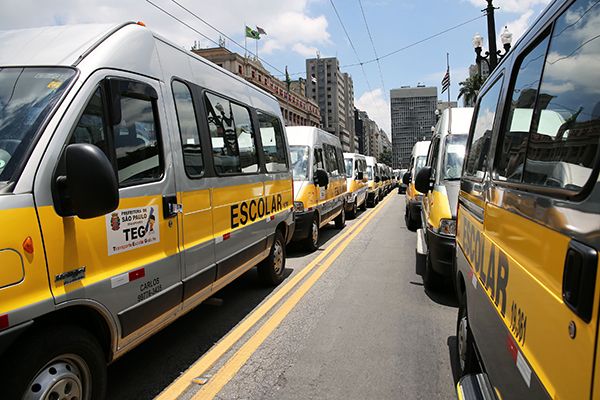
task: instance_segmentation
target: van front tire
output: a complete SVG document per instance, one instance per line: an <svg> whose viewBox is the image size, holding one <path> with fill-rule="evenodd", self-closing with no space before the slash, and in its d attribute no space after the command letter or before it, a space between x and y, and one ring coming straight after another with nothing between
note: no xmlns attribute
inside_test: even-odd
<svg viewBox="0 0 600 400"><path fill-rule="evenodd" d="M275 233L272 247L268 257L258 265L257 270L260 279L265 285L275 286L282 282L284 278L286 256L285 243L282 233L278 230Z"/></svg>
<svg viewBox="0 0 600 400"><path fill-rule="evenodd" d="M335 227L338 229L342 229L344 228L346 223L345 214L345 202L342 206L342 209L339 215L335 219Z"/></svg>
<svg viewBox="0 0 600 400"><path fill-rule="evenodd" d="M10 361L5 364L6 370L2 371L3 378L7 379L7 384L3 385L3 398L17 399L26 398L75 398L83 400L104 399L107 383L106 360L102 348L93 335L78 326L63 326L51 328L40 327L36 333L30 336L26 340L19 348L18 354L14 354Z"/></svg>
<svg viewBox="0 0 600 400"><path fill-rule="evenodd" d="M435 290L439 289L442 285L443 277L434 271L433 268L429 251L427 253L425 265L425 269L423 275L423 281L424 287L428 290Z"/></svg>
<svg viewBox="0 0 600 400"><path fill-rule="evenodd" d="M313 217L310 228L308 236L303 242L304 246L308 251L312 252L318 250L318 243L320 235L319 227L319 223L318 216L315 214Z"/></svg>

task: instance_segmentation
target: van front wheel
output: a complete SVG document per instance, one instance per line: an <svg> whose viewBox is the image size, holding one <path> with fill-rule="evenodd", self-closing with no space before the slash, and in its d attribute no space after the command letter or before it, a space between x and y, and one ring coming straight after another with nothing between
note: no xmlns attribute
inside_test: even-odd
<svg viewBox="0 0 600 400"><path fill-rule="evenodd" d="M285 263L286 259L285 248L285 244L282 233L278 230L275 233L272 247L268 257L258 265L257 270L260 279L264 284L275 286L282 282L284 278Z"/></svg>
<svg viewBox="0 0 600 400"><path fill-rule="evenodd" d="M335 218L335 227L338 229L343 229L345 226L346 221L345 216L345 203L342 204L342 209L338 217Z"/></svg>
<svg viewBox="0 0 600 400"><path fill-rule="evenodd" d="M423 275L423 279L424 287L429 290L435 290L440 288L442 283L443 277L434 271L433 268L429 251L427 251L425 270Z"/></svg>
<svg viewBox="0 0 600 400"><path fill-rule="evenodd" d="M14 357L9 370L1 372L10 384L3 387L5 398L48 399L76 398L83 400L103 399L106 388L106 362L103 351L96 339L87 331L76 326L62 326L48 329L41 329L27 339L27 343L21 347L19 354Z"/></svg>
<svg viewBox="0 0 600 400"><path fill-rule="evenodd" d="M308 236L304 241L304 247L310 252L318 250L318 243L320 234L319 227L319 222L318 217L315 212L312 220Z"/></svg>

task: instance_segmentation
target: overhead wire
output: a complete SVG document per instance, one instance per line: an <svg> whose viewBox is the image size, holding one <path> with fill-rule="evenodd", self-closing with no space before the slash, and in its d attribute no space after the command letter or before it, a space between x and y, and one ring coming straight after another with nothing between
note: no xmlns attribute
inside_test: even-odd
<svg viewBox="0 0 600 400"><path fill-rule="evenodd" d="M361 0L358 0L358 1L361 11L363 19L373 50L375 56L377 60L377 64L383 92L385 93L385 85L383 75L379 58L369 26L363 6Z"/></svg>
<svg viewBox="0 0 600 400"><path fill-rule="evenodd" d="M371 86L362 62L361 63L360 57L348 32L335 5L333 0L329 0L341 26L357 59L363 73L368 88L370 93L372 91Z"/></svg>

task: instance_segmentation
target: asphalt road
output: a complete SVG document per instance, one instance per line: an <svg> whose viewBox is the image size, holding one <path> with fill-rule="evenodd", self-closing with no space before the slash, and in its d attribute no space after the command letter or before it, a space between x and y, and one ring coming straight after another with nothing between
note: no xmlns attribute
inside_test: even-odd
<svg viewBox="0 0 600 400"><path fill-rule="evenodd" d="M428 293L423 289L421 277L415 274L415 234L404 228L404 197L392 192L377 214L352 241L218 394L220 399L455 399L453 368L455 338L456 304L449 290L439 293ZM200 306L109 367L109 399L150 399L157 395L259 305L282 286L274 289L258 286L255 270L251 270L217 295L219 301ZM288 281L308 264L342 232L332 226L323 231L320 250L308 255L297 248L288 248ZM223 364L240 346L234 346L207 374L215 375ZM191 398L200 387L194 384L181 398ZM346 225L347 230L367 216L368 211ZM243 337L242 344L257 331L260 323Z"/></svg>

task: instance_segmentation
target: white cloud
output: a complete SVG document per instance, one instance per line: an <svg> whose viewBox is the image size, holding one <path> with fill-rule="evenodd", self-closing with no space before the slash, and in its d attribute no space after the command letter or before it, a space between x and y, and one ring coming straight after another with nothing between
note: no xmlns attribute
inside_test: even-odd
<svg viewBox="0 0 600 400"><path fill-rule="evenodd" d="M535 12L531 9L524 12L520 17L515 20L509 22L505 25L513 35L512 41L513 45L523 34L530 27L532 22L532 18ZM497 40L497 45L498 49L502 49L502 43L500 39L500 35L504 28L502 27L498 33Z"/></svg>
<svg viewBox="0 0 600 400"><path fill-rule="evenodd" d="M259 46L263 46L261 54L286 49L299 42L306 47L330 43L327 19L322 15L313 17L309 15L309 4L315 0L264 0L253 2L245 0L222 0L208 7L199 2L188 0L178 0L179 3L243 45L244 26L260 26L268 33L259 42ZM183 47L190 48L195 40L199 40L201 44L215 46L211 42L181 24L143 0L92 0L83 2L76 0L63 0L59 7L53 2L42 2L34 0L22 0L11 5L0 13L0 28L5 29L14 29L53 25L105 22L144 21L149 28ZM156 4L173 14L213 40L218 43L219 34L175 4L167 1L154 1ZM227 39L226 46L238 53L241 49ZM255 43L248 40L248 49L253 51Z"/></svg>
<svg viewBox="0 0 600 400"><path fill-rule="evenodd" d="M391 122L390 105L387 98L384 94L382 88L378 88L364 93L357 99L355 99L355 108L366 111L370 119L376 122L380 128L384 130L390 138L391 132Z"/></svg>
<svg viewBox="0 0 600 400"><path fill-rule="evenodd" d="M305 44L301 43L297 43L292 46L292 50L306 58L312 57L316 57L315 56L318 50L316 47L306 46Z"/></svg>

